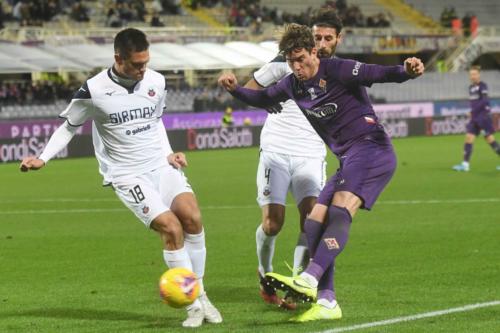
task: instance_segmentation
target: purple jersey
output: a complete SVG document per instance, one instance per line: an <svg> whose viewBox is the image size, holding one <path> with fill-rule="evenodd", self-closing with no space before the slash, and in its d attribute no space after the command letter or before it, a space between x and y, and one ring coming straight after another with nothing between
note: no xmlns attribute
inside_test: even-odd
<svg viewBox="0 0 500 333"><path fill-rule="evenodd" d="M356 139L371 133L377 133L384 134L384 128L379 124L364 86L370 86L374 83L395 82L403 82L411 78L405 71L403 66L385 66L365 64L351 60L341 59L321 59L317 74L308 81L299 81L292 73L277 84L266 89L257 91L239 87L231 93L239 99L251 105L264 108L292 98L297 104L321 138L335 154L342 154ZM375 135L383 140L388 141L387 135Z"/></svg>
<svg viewBox="0 0 500 333"><path fill-rule="evenodd" d="M471 110L471 114L472 118L477 118L487 114L490 112L490 104L488 96L488 89L487 85L483 82L479 82L479 84L473 84L469 86L469 97Z"/></svg>

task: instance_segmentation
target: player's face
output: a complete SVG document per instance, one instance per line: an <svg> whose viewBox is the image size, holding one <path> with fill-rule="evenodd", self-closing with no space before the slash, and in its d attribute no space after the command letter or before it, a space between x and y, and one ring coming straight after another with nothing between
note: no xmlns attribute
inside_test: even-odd
<svg viewBox="0 0 500 333"><path fill-rule="evenodd" d="M299 80L304 81L310 79L317 73L319 66L319 60L317 56L317 51L315 47L310 52L303 48L299 48L290 52L286 55L286 59L289 66L292 70L294 74Z"/></svg>
<svg viewBox="0 0 500 333"><path fill-rule="evenodd" d="M313 33L319 58L330 58L335 54L336 48L340 40L340 36L337 32L335 28L327 27L320 27L315 25L313 28Z"/></svg>
<svg viewBox="0 0 500 333"><path fill-rule="evenodd" d="M143 79L147 64L150 58L149 55L149 50L138 52L132 52L128 58L126 59L121 58L120 55L115 55L115 61L117 65L117 69L121 75L123 75L128 78L139 81Z"/></svg>
<svg viewBox="0 0 500 333"><path fill-rule="evenodd" d="M470 81L475 84L479 83L480 81L480 72L477 70L473 69L469 71L469 73Z"/></svg>

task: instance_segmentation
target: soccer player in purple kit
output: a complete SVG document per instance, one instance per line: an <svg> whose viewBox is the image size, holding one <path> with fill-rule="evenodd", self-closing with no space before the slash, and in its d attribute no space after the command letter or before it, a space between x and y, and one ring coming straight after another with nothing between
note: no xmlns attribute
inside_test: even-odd
<svg viewBox="0 0 500 333"><path fill-rule="evenodd" d="M218 82L235 97L253 106L265 108L288 99L293 99L319 135L340 161L340 167L335 175L328 180L304 226L312 259L304 272L294 278L272 273L266 275L276 287L293 292L306 298L315 298L317 289L317 302L307 311L291 320L299 322L327 319L339 319L343 315L337 303L333 285L334 263L346 244L352 219L359 208L370 209L391 178L396 168L396 157L389 138L378 121L364 87L374 83L393 82L403 82L423 74L424 67L419 58L407 58L402 66L382 66L365 64L351 60L337 59L319 59L311 30L305 26L290 24L279 42L279 46L293 72L275 85L261 90L249 90L239 86L233 73L222 74Z"/></svg>
<svg viewBox="0 0 500 333"><path fill-rule="evenodd" d="M473 148L473 144L477 135L483 130L485 140L498 155L500 155L500 146L493 136L494 130L493 124L490 113L490 104L488 96L488 87L480 78L480 66L472 66L469 71L469 75L471 83L469 87L469 97L471 110L470 115L470 120L466 127L466 134L464 148L464 153L463 162L457 165L453 166L454 170L467 172L471 169L469 163ZM497 170L500 170L500 166L497 166Z"/></svg>

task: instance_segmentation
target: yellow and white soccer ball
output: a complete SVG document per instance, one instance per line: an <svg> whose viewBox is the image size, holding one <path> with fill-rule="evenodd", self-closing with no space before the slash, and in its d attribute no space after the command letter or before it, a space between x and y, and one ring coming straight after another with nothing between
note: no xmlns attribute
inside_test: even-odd
<svg viewBox="0 0 500 333"><path fill-rule="evenodd" d="M159 284L160 294L165 303L174 308L181 308L190 305L195 301L199 294L200 286L195 273L194 273L188 269L178 267L180 268L173 268L168 270L161 276Z"/></svg>

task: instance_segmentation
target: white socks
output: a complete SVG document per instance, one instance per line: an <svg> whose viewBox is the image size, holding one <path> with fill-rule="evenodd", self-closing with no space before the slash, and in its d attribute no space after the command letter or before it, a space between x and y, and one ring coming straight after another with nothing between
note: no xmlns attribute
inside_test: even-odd
<svg viewBox="0 0 500 333"><path fill-rule="evenodd" d="M256 232L256 241L257 255L259 263L258 269L260 274L263 276L268 272L273 272L272 261L274 253L275 243L276 236L270 236L266 235L261 225L259 225Z"/></svg>
<svg viewBox="0 0 500 333"><path fill-rule="evenodd" d="M204 293L203 278L205 270L206 256L205 238L204 229L198 234L192 234L184 233L184 247L188 254L191 261L192 266L192 270L197 276L199 281L200 287L200 295Z"/></svg>
<svg viewBox="0 0 500 333"><path fill-rule="evenodd" d="M300 277L308 283L311 288L317 288L318 284L318 280L312 275L306 272L304 272L300 274Z"/></svg>
<svg viewBox="0 0 500 333"><path fill-rule="evenodd" d="M294 251L293 267L293 271L292 275L295 276L297 275L306 268L307 264L305 259L306 255L308 260L309 258L308 251L306 234L303 232L301 232Z"/></svg>
<svg viewBox="0 0 500 333"><path fill-rule="evenodd" d="M325 298L320 298L319 300L318 298L317 304L319 304L329 309L333 309L336 305L337 307L337 301L335 300L329 301Z"/></svg>
<svg viewBox="0 0 500 333"><path fill-rule="evenodd" d="M168 251L170 250L163 250L164 261L169 268L173 268L180 267L186 268L192 271L193 269L191 261L187 251L186 250L186 246L182 248L177 250Z"/></svg>

